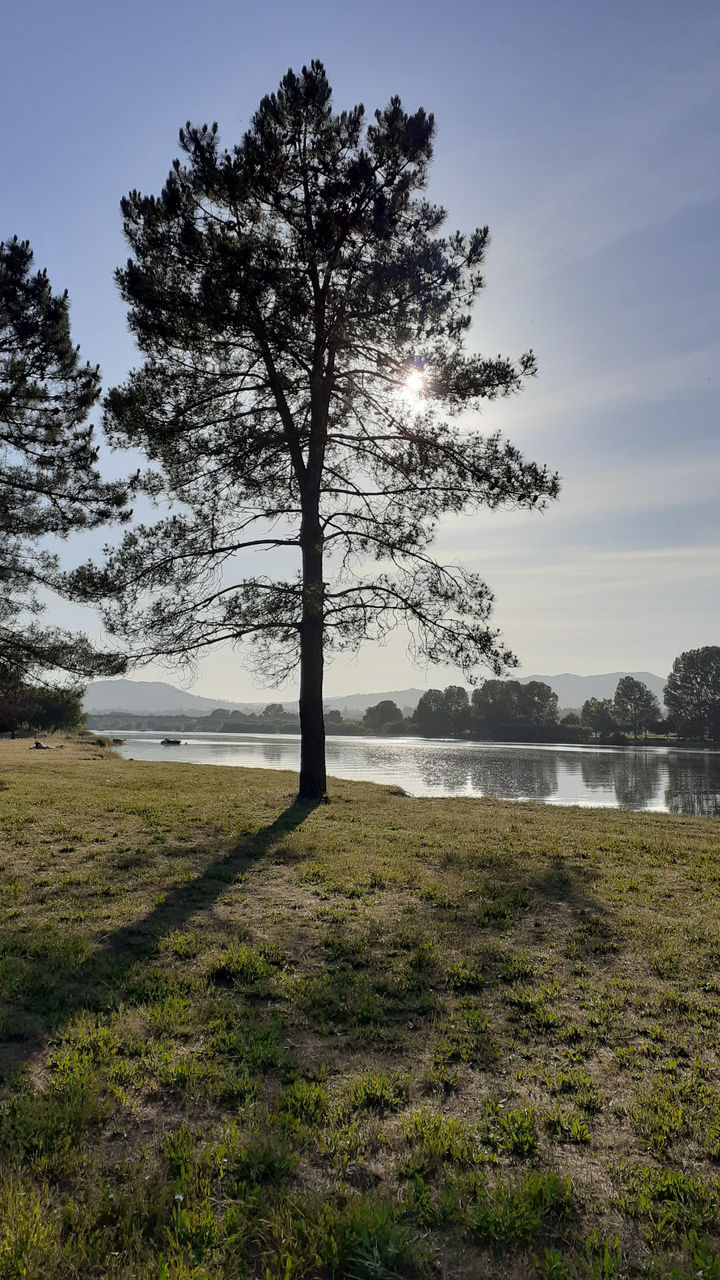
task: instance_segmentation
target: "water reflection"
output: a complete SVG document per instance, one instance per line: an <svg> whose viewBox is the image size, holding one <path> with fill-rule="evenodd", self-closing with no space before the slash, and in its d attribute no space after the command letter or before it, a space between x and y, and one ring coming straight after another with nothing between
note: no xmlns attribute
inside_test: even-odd
<svg viewBox="0 0 720 1280"><path fill-rule="evenodd" d="M670 783L665 790L665 805L668 811L702 817L720 817L720 776L717 766L717 756L710 756L703 753L694 753L693 757L678 760L670 778Z"/></svg>
<svg viewBox="0 0 720 1280"><path fill-rule="evenodd" d="M616 753L597 750L588 751L578 754L579 765L584 786L590 790L613 790L618 760Z"/></svg>
<svg viewBox="0 0 720 1280"><path fill-rule="evenodd" d="M656 802L668 767L667 757L644 749L635 749L620 751L591 751L582 755L580 759L580 767L584 785L591 792L613 790L618 806L638 810L658 807Z"/></svg>
<svg viewBox="0 0 720 1280"><path fill-rule="evenodd" d="M650 807L661 787L663 763L659 757L642 752L635 753L623 753L617 763L617 769L614 780L614 787L619 806L638 810Z"/></svg>
<svg viewBox="0 0 720 1280"><path fill-rule="evenodd" d="M474 759L470 771L470 785L474 792L501 798L545 800L556 794L558 787L558 754L546 751L535 754L528 752L519 755L509 752L501 756L493 752Z"/></svg>
<svg viewBox="0 0 720 1280"><path fill-rule="evenodd" d="M510 799L528 799L550 803L666 810L677 813L720 817L720 753L677 751L667 748L608 748L430 741L419 739L374 739L339 737L328 738L328 771L331 776L399 785L412 795L485 795ZM185 761L194 763L298 770L300 741L296 735L191 734L180 748L162 747L156 735L129 731L119 753L136 759Z"/></svg>

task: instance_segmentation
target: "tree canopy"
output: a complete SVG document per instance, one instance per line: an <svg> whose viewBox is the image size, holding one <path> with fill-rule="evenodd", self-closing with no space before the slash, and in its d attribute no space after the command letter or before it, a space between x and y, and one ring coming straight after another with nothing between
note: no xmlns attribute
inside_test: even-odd
<svg viewBox="0 0 720 1280"><path fill-rule="evenodd" d="M602 700L592 696L584 702L581 709L581 719L583 723L592 729L596 736L601 735L605 736L617 730L618 726L615 716L613 700L608 698Z"/></svg>
<svg viewBox="0 0 720 1280"><path fill-rule="evenodd" d="M540 681L522 682L510 679L487 679L480 687L473 689L471 701L465 688L450 685L443 690L431 689L421 695L412 718L413 725L420 733L432 736L462 736L516 739L520 736L544 737L558 725L558 699L551 687Z"/></svg>
<svg viewBox="0 0 720 1280"><path fill-rule="evenodd" d="M80 362L78 349L71 342L67 293L54 295L46 271L33 272L33 255L28 243L15 238L0 245L0 587L0 660L20 680L32 672L58 667L77 673L114 674L123 668L119 659L96 653L85 639L41 624L38 589L62 585L56 558L39 541L49 535L65 539L73 530L93 528L121 515L128 486L102 482L96 466L97 450L87 416L101 394L99 368Z"/></svg>
<svg viewBox="0 0 720 1280"><path fill-rule="evenodd" d="M414 654L456 666L470 679L481 662L499 673L515 660L489 622L493 597L482 577L458 564L440 565L430 553L432 538L442 515L507 504L539 509L559 492L557 477L525 458L497 434L480 435L459 418L460 412L516 391L536 367L532 351L513 359L466 353L472 304L481 289L489 229L443 234L445 211L425 198L435 122L422 108L408 115L397 96L368 122L363 105L335 114L323 64L314 61L263 100L240 144L221 151L217 124L180 130L181 152L159 197L133 192L121 203L132 256L117 276L144 362L107 400L106 422L114 443L143 449L151 462L143 488L172 513L129 532L102 572L89 567L76 582L90 599L105 595L108 628L138 652L187 659L218 642L251 640L262 676L281 678L300 663L301 797L319 797L326 790L322 693L324 656L407 624ZM253 571L250 552L278 552L289 570Z"/></svg>
<svg viewBox="0 0 720 1280"><path fill-rule="evenodd" d="M675 660L664 691L664 700L670 715L677 729L688 736L703 739L720 740L720 646L706 646L701 648L681 653Z"/></svg>
<svg viewBox="0 0 720 1280"><path fill-rule="evenodd" d="M0 665L0 732L9 732L13 738L18 729L27 728L40 732L71 731L83 725L87 718L83 710L83 688L52 685L37 686L23 681L18 677L16 668Z"/></svg>
<svg viewBox="0 0 720 1280"><path fill-rule="evenodd" d="M645 683L631 676L620 677L616 687L613 703L614 717L620 727L631 730L636 739L641 732L646 730L651 721L660 719L660 710L658 700Z"/></svg>
<svg viewBox="0 0 720 1280"><path fill-rule="evenodd" d="M385 699L376 704L367 708L363 716L363 724L374 733L392 732L403 725L403 715L401 710L393 700Z"/></svg>
<svg viewBox="0 0 720 1280"><path fill-rule="evenodd" d="M556 725L558 721L558 697L550 687L541 681L491 680L485 682L472 693L472 710L477 721L488 732L496 736L504 733L515 737L514 731L524 726L528 731Z"/></svg>

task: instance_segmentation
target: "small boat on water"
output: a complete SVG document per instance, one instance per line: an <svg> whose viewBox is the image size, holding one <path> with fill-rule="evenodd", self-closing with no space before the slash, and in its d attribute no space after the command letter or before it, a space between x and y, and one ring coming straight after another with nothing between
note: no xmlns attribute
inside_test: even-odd
<svg viewBox="0 0 720 1280"><path fill-rule="evenodd" d="M170 746L181 745L181 740L179 739L166 737L161 740L160 745L165 745Z"/></svg>

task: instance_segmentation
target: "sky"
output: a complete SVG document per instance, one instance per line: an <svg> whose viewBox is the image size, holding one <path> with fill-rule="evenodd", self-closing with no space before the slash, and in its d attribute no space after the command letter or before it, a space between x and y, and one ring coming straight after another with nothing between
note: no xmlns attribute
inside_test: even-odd
<svg viewBox="0 0 720 1280"><path fill-rule="evenodd" d="M448 228L490 225L492 240L469 346L490 355L536 351L540 371L518 398L484 409L479 428L502 431L529 456L561 473L563 494L544 514L506 511L444 521L435 544L438 558L461 561L484 576L496 595L494 622L521 662L520 675L646 670L665 676L680 651L720 642L720 155L720 9L715 0L610 0L599 6L572 0L447 0L441 5L403 0L268 2L159 0L26 1L3 14L0 236L28 239L56 289L69 290L73 336L85 358L100 363L106 388L121 382L137 360L112 272L126 257L118 202L130 189L159 193L176 152L180 125L218 120L223 143L238 142L263 94L274 90L285 71L320 57L329 73L337 111L362 101L370 113L399 93L407 110L427 107L438 125L429 196L448 209ZM446 685L459 679L450 668L413 668L398 633L389 644L335 660L325 673L327 694ZM218 650L199 665L194 692L260 701L265 693L240 653ZM55 603L48 620L99 632L96 618ZM66 550L73 563L101 553L100 533L75 539ZM128 473L127 458L102 453L107 475ZM136 673L139 678L180 680L157 664Z"/></svg>

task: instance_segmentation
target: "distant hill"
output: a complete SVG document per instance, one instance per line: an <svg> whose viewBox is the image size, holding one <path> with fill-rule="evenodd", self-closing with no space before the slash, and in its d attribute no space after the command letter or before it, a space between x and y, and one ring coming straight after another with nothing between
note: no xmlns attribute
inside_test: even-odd
<svg viewBox="0 0 720 1280"><path fill-rule="evenodd" d="M354 715L362 715L368 707L373 706L384 700L394 701L400 708L409 707L414 710L424 690L412 688L407 689L329 697L324 699L325 709L336 709L344 712L347 708L349 719Z"/></svg>
<svg viewBox="0 0 720 1280"><path fill-rule="evenodd" d="M178 689L169 683L119 679L93 682L88 685L84 700L84 709L91 715L114 712L126 712L139 715L208 714L220 707L230 710L261 711L270 702L279 701L270 689L263 701L239 703L220 698L208 698ZM401 707L415 707L423 690L410 688L406 690L328 697L324 704L327 709L347 710L348 718L363 714L367 708L385 699L393 700ZM287 700L288 709L296 709L296 700Z"/></svg>
<svg viewBox="0 0 720 1280"><path fill-rule="evenodd" d="M180 713L203 716L220 707L231 710L260 712L270 702L279 700L270 690L262 701L239 703L220 698L209 698L183 691L168 683L119 679L93 682L88 685L84 700L85 711L94 716L112 712L126 712L138 715L171 715ZM579 708L589 698L612 698L618 681L624 675L630 674L647 685L661 702L666 680L647 672L616 672L606 674L583 676L566 673L554 676L534 675L519 677L522 683L537 680L547 684L557 693L560 706ZM385 699L392 700L401 708L415 708L424 690L411 687L406 689L328 697L324 701L325 709L339 710L349 719L362 717L366 709ZM296 709L296 701L287 699L287 709Z"/></svg>
<svg viewBox="0 0 720 1280"><path fill-rule="evenodd" d="M618 681L624 676L630 675L642 682L653 692L662 704L666 679L645 671L635 672L620 672L583 676L567 673L556 675L535 675L519 677L521 683L527 683L534 680L548 684L558 696L559 706L580 708L587 699L594 697L598 699L613 698Z"/></svg>
<svg viewBox="0 0 720 1280"><path fill-rule="evenodd" d="M204 715L219 707L242 710L250 704L242 704L218 698L207 698L180 690L168 683L119 679L93 682L88 685L84 699L84 708L90 715L105 712L131 712L135 714L155 714L160 715L186 713Z"/></svg>

